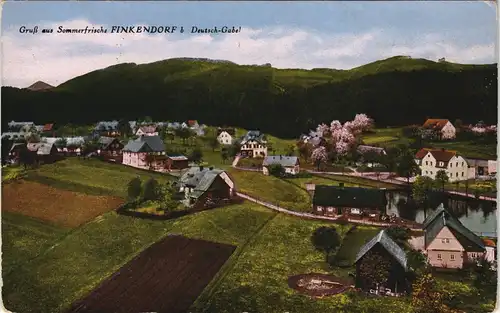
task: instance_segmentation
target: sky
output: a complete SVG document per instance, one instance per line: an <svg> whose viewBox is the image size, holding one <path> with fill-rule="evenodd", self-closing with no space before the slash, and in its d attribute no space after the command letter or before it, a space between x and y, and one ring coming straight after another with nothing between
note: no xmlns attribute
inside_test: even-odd
<svg viewBox="0 0 500 313"><path fill-rule="evenodd" d="M355 1L287 2L168 2L164 1L152 2L76 1L58 2L11 1L2 3L1 39L2 43L2 86L26 87L39 80L55 86L80 75L116 64L130 62L139 64L177 57L194 57L229 60L239 64L260 64L269 63L278 68L325 68L348 69L378 60L398 55L436 60L443 57L452 62L472 64L496 63L498 58L497 47L497 13L495 4L481 1L428 1L389 1L359 2ZM110 29L114 25L173 26L184 27L185 33L161 34L67 34L55 33L60 25L66 29L91 27ZM224 34L191 34L192 26L207 28L227 26L241 28L240 33ZM28 28L39 27L37 34L20 33L21 26ZM53 28L53 34L42 34L40 29Z"/></svg>

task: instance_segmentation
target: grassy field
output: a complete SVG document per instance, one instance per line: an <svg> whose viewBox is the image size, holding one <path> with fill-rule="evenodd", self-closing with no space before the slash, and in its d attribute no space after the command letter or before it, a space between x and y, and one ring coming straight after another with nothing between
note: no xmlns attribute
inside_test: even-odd
<svg viewBox="0 0 500 313"><path fill-rule="evenodd" d="M119 164L115 164L104 162L94 159L85 160L77 158L68 158L62 161L42 166L34 170L28 172L28 180L39 182L43 184L49 185L57 188L80 192L92 195L109 195L122 197L126 197L127 184L131 179L138 176L144 181L152 177L160 181L167 181L174 178L169 175L150 172L129 167Z"/></svg>
<svg viewBox="0 0 500 313"><path fill-rule="evenodd" d="M99 218L73 231L51 249L3 276L3 297L5 307L14 312L59 312L95 288L97 284L110 275L140 252L169 233L176 233L192 237L232 244L242 247L275 213L251 204L245 204L202 212L175 220L163 221L155 221L122 216L112 212L103 215Z"/></svg>
<svg viewBox="0 0 500 313"><path fill-rule="evenodd" d="M68 227L76 227L104 213L115 209L124 202L123 198L98 195L90 195L83 193L59 189L47 185L29 181L19 180L2 186L2 211L12 212L29 216L61 226Z"/></svg>
<svg viewBox="0 0 500 313"><path fill-rule="evenodd" d="M3 275L7 275L13 267L21 265L38 256L50 247L54 243L70 230L47 223L42 222L36 219L8 212L2 211L2 271Z"/></svg>
<svg viewBox="0 0 500 313"><path fill-rule="evenodd" d="M2 183L8 182L25 176L25 172L23 168L19 167L5 166L6 167L2 167L1 172L2 179Z"/></svg>
<svg viewBox="0 0 500 313"><path fill-rule="evenodd" d="M229 173L234 180L236 185L236 189L241 192L257 198L274 204L278 203L282 207L293 210L302 211L311 211L311 200L305 189L303 189L290 181L281 179L271 176L264 175L260 172L244 171L230 168Z"/></svg>

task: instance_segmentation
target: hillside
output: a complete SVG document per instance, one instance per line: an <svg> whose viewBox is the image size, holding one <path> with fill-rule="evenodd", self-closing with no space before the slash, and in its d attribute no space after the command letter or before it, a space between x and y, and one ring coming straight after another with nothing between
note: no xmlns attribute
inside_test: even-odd
<svg viewBox="0 0 500 313"><path fill-rule="evenodd" d="M85 74L44 92L32 91L9 87L2 87L2 101L4 108L2 122L13 120L26 120L86 123L104 119L133 118L149 116L159 120L182 120L194 118L211 125L227 124L247 128L258 128L266 132L284 137L294 137L317 123L334 119L345 120L353 118L354 114L363 112L373 117L379 126L391 125L395 126L422 122L427 117L432 116L474 122L482 120L488 123L496 123L497 111L497 65L467 65L408 58L399 56L375 62L349 70L321 69L306 70L300 69L278 69L267 66L238 65L228 61L180 58L139 65L132 63L120 64Z"/></svg>
<svg viewBox="0 0 500 313"><path fill-rule="evenodd" d="M48 89L54 88L55 87L42 81L38 81L26 88L27 89L33 91L47 90Z"/></svg>

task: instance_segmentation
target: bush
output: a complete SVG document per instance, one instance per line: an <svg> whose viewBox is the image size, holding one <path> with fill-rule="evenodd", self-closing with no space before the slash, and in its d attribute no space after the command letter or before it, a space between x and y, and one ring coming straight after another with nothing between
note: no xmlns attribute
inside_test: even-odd
<svg viewBox="0 0 500 313"><path fill-rule="evenodd" d="M136 199L141 195L142 189L142 182L140 178L139 177L135 177L129 181L127 188L127 194L129 199L134 200L132 199Z"/></svg>
<svg viewBox="0 0 500 313"><path fill-rule="evenodd" d="M159 185L157 180L153 178L150 178L150 179L146 181L143 187L142 196L143 200L146 201L151 200L149 201L154 201L158 199L158 193L157 195L158 185Z"/></svg>

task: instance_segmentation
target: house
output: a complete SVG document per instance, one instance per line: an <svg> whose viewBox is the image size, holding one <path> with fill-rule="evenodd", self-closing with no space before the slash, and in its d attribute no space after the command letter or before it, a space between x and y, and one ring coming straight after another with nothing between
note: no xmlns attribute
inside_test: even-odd
<svg viewBox="0 0 500 313"><path fill-rule="evenodd" d="M387 153L384 148L374 146L364 145L358 145L357 150L357 151L361 157L363 162L367 164L370 168L379 162L379 156L387 155Z"/></svg>
<svg viewBox="0 0 500 313"><path fill-rule="evenodd" d="M141 135L150 136L158 136L157 126L142 126L140 127L139 127L135 134L137 136L143 136Z"/></svg>
<svg viewBox="0 0 500 313"><path fill-rule="evenodd" d="M54 135L54 129L55 131L54 124L55 123L50 123L48 124L44 124L42 129L41 133L46 134L50 134Z"/></svg>
<svg viewBox="0 0 500 313"><path fill-rule="evenodd" d="M162 140L159 136L142 136L135 140L130 140L125 146L122 151L123 152L122 163L123 164L138 168L146 169L161 170L165 170L167 157L166 155L164 142Z"/></svg>
<svg viewBox="0 0 500 313"><path fill-rule="evenodd" d="M54 143L45 143L42 142L38 143L28 143L27 146L28 150L36 153L38 162L46 163L50 163L56 161L58 158L58 152L57 148Z"/></svg>
<svg viewBox="0 0 500 313"><path fill-rule="evenodd" d="M124 145L120 142L118 138L114 137L100 137L98 142L99 144L99 148L97 151L98 155L106 159L120 160L122 156L122 149L124 149Z"/></svg>
<svg viewBox="0 0 500 313"><path fill-rule="evenodd" d="M9 130L17 132L18 131L24 126L26 126L30 127L35 125L34 122L18 122L12 121L8 123L8 128Z"/></svg>
<svg viewBox="0 0 500 313"><path fill-rule="evenodd" d="M436 173L440 170L445 170L450 182L466 180L475 178L475 168L469 168L469 165L464 157L458 155L456 151L451 151L443 149L433 149L423 148L416 153L415 160L421 171L421 175L430 177L435 179Z"/></svg>
<svg viewBox="0 0 500 313"><path fill-rule="evenodd" d="M61 152L65 154L74 154L78 155L81 153L83 145L84 145L85 141L84 137L80 136L76 136L78 137L41 137L42 142L45 142L51 144L55 144L57 149L58 149L58 152ZM62 138L65 142L65 146L58 146L58 141L62 140Z"/></svg>
<svg viewBox="0 0 500 313"><path fill-rule="evenodd" d="M495 160L488 160L488 173L492 175L496 175L497 171L497 161Z"/></svg>
<svg viewBox="0 0 500 313"><path fill-rule="evenodd" d="M299 174L300 168L299 158L295 156L284 156L278 155L280 156L266 156L263 161L262 166L263 166L262 170L264 175L269 175L268 167L273 164L279 164L285 169L285 173L293 175Z"/></svg>
<svg viewBox="0 0 500 313"><path fill-rule="evenodd" d="M166 165L166 167L167 171L176 170L180 170L185 169L189 167L189 161L187 157L185 156L180 155L178 156L167 156Z"/></svg>
<svg viewBox="0 0 500 313"><path fill-rule="evenodd" d="M345 187L342 183L337 186L318 185L310 188L313 193L313 199L312 201L314 214L329 216L348 215L361 216L365 214L380 216L381 213L385 213L387 203L386 194L384 189L365 188L353 187Z"/></svg>
<svg viewBox="0 0 500 313"><path fill-rule="evenodd" d="M22 140L26 139L29 135L29 134L22 132L5 132L3 133L2 134L2 139L15 140Z"/></svg>
<svg viewBox="0 0 500 313"><path fill-rule="evenodd" d="M196 120L190 120L186 121L186 123L187 127L194 129L199 127L198 121Z"/></svg>
<svg viewBox="0 0 500 313"><path fill-rule="evenodd" d="M22 152L26 150L28 148L27 147L26 143L14 143L11 147L10 151L9 152L9 158L10 162L15 163L17 163Z"/></svg>
<svg viewBox="0 0 500 313"><path fill-rule="evenodd" d="M230 145L233 143L233 139L235 135L235 129L233 128L220 128L220 126L217 130L217 138L218 142L222 145Z"/></svg>
<svg viewBox="0 0 500 313"><path fill-rule="evenodd" d="M246 135L241 138L240 143L240 153L242 157L263 157L267 156L267 141L265 135L259 131L249 131Z"/></svg>
<svg viewBox="0 0 500 313"><path fill-rule="evenodd" d="M437 131L438 133L439 138L437 139L447 139L445 140L454 139L456 136L456 129L451 122L447 119L427 119L423 126L424 133L424 137L428 135L425 132L425 130L430 130Z"/></svg>
<svg viewBox="0 0 500 313"><path fill-rule="evenodd" d="M462 224L461 222L442 207L440 207L424 221L423 227L424 231L424 249L431 266L439 268L462 268L467 262L471 262L478 258L485 256L486 251L484 243L481 238L476 235Z"/></svg>
<svg viewBox="0 0 500 313"><path fill-rule="evenodd" d="M355 284L357 288L377 294L381 293L388 294L404 294L410 292L410 284L406 278L407 276L408 263L406 254L400 246L392 240L385 230L381 230L380 232L363 246L361 248L357 254L355 261L356 269L356 280ZM390 264L388 274L386 278L386 282L377 286L375 283L371 282L369 277L364 276L362 269L363 262L369 262L368 256L376 254L385 259Z"/></svg>
<svg viewBox="0 0 500 313"><path fill-rule="evenodd" d="M496 160L492 160L473 158L466 158L467 162L468 163L470 168L474 168L475 176L475 177L480 176L488 176L488 175L496 173ZM490 172L490 169L494 171Z"/></svg>
<svg viewBox="0 0 500 313"><path fill-rule="evenodd" d="M99 135L104 136L119 136L120 134L118 130L118 121L114 120L115 121L102 121L98 122L95 128L95 130Z"/></svg>
<svg viewBox="0 0 500 313"><path fill-rule="evenodd" d="M198 167L191 167L182 174L177 184L180 193L184 193L184 198L183 202L186 206L198 209L206 208L218 203L232 199L234 192L234 182L224 170L200 166Z"/></svg>

